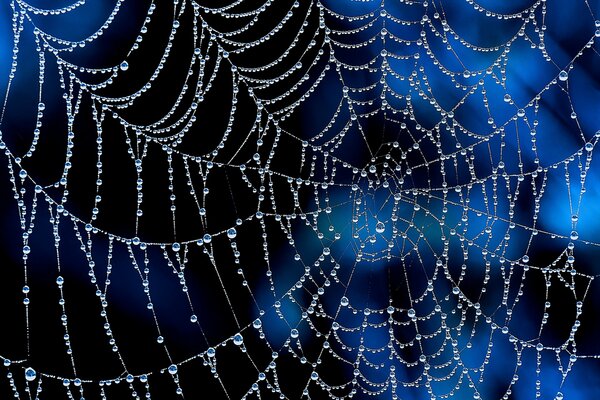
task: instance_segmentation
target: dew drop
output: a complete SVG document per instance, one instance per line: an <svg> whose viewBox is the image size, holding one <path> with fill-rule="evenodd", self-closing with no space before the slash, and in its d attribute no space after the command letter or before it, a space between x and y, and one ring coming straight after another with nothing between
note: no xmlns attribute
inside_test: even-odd
<svg viewBox="0 0 600 400"><path fill-rule="evenodd" d="M233 239L237 236L237 232L235 228L231 228L227 230L227 236L229 239Z"/></svg>
<svg viewBox="0 0 600 400"><path fill-rule="evenodd" d="M579 236L577 231L572 231L570 235L570 239L572 240L576 240L580 237Z"/></svg>
<svg viewBox="0 0 600 400"><path fill-rule="evenodd" d="M544 348L543 344L542 343L538 343L536 346L536 349L538 352L543 350Z"/></svg>
<svg viewBox="0 0 600 400"><path fill-rule="evenodd" d="M562 81L566 81L568 78L568 73L564 70L559 73L559 80Z"/></svg>
<svg viewBox="0 0 600 400"><path fill-rule="evenodd" d="M33 368L29 367L25 369L25 379L28 381L33 381L36 379L37 375L36 371Z"/></svg>
<svg viewBox="0 0 600 400"><path fill-rule="evenodd" d="M239 333L233 337L233 341L235 345L239 346L242 345L243 341L243 336Z"/></svg>

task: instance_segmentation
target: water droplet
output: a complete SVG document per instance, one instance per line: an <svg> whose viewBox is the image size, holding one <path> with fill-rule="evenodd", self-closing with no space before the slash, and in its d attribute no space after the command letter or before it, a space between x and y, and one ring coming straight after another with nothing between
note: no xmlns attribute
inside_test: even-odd
<svg viewBox="0 0 600 400"><path fill-rule="evenodd" d="M385 224L383 222L379 221L376 225L376 229L375 227L377 233L383 233L385 230Z"/></svg>
<svg viewBox="0 0 600 400"><path fill-rule="evenodd" d="M129 66L129 65L127 61L123 61L120 65L120 68L123 72L124 71L128 70Z"/></svg>
<svg viewBox="0 0 600 400"><path fill-rule="evenodd" d="M536 350L538 351L542 351L544 348L544 347L542 343L538 343L536 346Z"/></svg>
<svg viewBox="0 0 600 400"><path fill-rule="evenodd" d="M568 73L564 70L559 73L559 80L562 81L566 81L568 78Z"/></svg>
<svg viewBox="0 0 600 400"><path fill-rule="evenodd" d="M181 247L180 245L181 244L176 242L172 244L172 250L175 251L179 251Z"/></svg>
<svg viewBox="0 0 600 400"><path fill-rule="evenodd" d="M293 338L298 338L299 334L299 331L296 329L292 329L290 335Z"/></svg>
<svg viewBox="0 0 600 400"><path fill-rule="evenodd" d="M28 381L33 381L36 379L37 375L36 371L33 368L29 367L25 369L25 379Z"/></svg>
<svg viewBox="0 0 600 400"><path fill-rule="evenodd" d="M212 238L213 237L209 234L205 234L203 237L203 242L207 244L211 242Z"/></svg>
<svg viewBox="0 0 600 400"><path fill-rule="evenodd" d="M227 236L229 239L233 239L237 236L237 232L235 228L231 228L227 230Z"/></svg>
<svg viewBox="0 0 600 400"><path fill-rule="evenodd" d="M198 319L196 315L191 315L190 320L192 323L196 323Z"/></svg>
<svg viewBox="0 0 600 400"><path fill-rule="evenodd" d="M258 329L262 327L262 321L260 319L256 319L253 323L253 327L256 329Z"/></svg>
<svg viewBox="0 0 600 400"><path fill-rule="evenodd" d="M570 239L572 240L576 240L580 237L579 236L577 231L572 231L570 235Z"/></svg>
<svg viewBox="0 0 600 400"><path fill-rule="evenodd" d="M243 336L239 333L233 337L233 341L235 345L239 346L242 345L243 341Z"/></svg>
<svg viewBox="0 0 600 400"><path fill-rule="evenodd" d="M207 352L208 357L212 357L211 358L215 356L216 352L214 348L213 347L209 347L211 348L208 348L206 354Z"/></svg>
<svg viewBox="0 0 600 400"><path fill-rule="evenodd" d="M410 318L414 318L416 315L416 313L414 309L412 308L408 310L407 313Z"/></svg>
<svg viewBox="0 0 600 400"><path fill-rule="evenodd" d="M592 143L586 143L585 148L586 151L591 152L593 150L594 146Z"/></svg>
<svg viewBox="0 0 600 400"><path fill-rule="evenodd" d="M173 364L168 367L168 373L172 375L175 375L177 373L178 369L179 368L175 365Z"/></svg>
<svg viewBox="0 0 600 400"><path fill-rule="evenodd" d="M25 179L27 176L27 172L26 170L22 170L19 172L19 176L21 179Z"/></svg>
<svg viewBox="0 0 600 400"><path fill-rule="evenodd" d="M349 302L348 298L344 296L344 297L341 298L340 303L343 307L348 306Z"/></svg>

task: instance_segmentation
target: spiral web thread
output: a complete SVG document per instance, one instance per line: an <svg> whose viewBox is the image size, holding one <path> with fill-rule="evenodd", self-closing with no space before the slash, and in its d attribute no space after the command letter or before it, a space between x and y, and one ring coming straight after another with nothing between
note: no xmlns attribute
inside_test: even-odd
<svg viewBox="0 0 600 400"><path fill-rule="evenodd" d="M37 250L30 239L39 229L40 214L48 219L55 250L54 280L71 372L57 375L30 365L29 347L21 361L2 356L13 395L19 398L43 398L46 386L59 381L66 399L93 396L109 399L115 387L125 387L133 398L152 398L155 376L171 378L171 396L184 396L191 383L179 375L186 369L209 369L225 398L236 397L218 372L233 350L248 360L255 374L242 390L243 398L293 398L279 378L282 355L302 367L296 379L302 382L302 398L405 398L485 397L485 383L497 357L508 357L512 370L499 395L509 398L524 366L532 366L537 398L544 391L544 359L558 375L550 385L554 398L562 398L560 387L578 360L599 357L578 352L577 339L587 293L597 274L577 268L576 249L599 245L578 235L579 214L599 134L581 126L569 85L580 61L597 55L600 20L586 0L580 1L589 13L580 17L590 36L568 63L558 64L546 49L546 1L538 1L511 13L494 12L470 0L463 5L481 20L513 23L515 33L492 46L461 37L441 1L359 2L343 6L333 1L279 2L287 11L274 13L275 2L234 2L221 7L184 0L167 4L149 3L146 17L125 55L116 65L95 68L73 55L95 45L116 23L127 2L119 0L98 30L76 41L44 30L45 19L69 15L88 5L84 0L48 11L20 0L10 2L14 51L1 117L8 118L15 78L20 72L23 35L32 35L38 59L36 125L25 152L12 150L6 128L0 143L5 153L22 235L23 303L29 344L32 287L28 261ZM76 301L64 293L70 283L61 270L61 245L67 235L78 244L89 270L86 288L96 295L108 345L123 373L94 380L78 375L78 352L70 340L69 305ZM123 252L143 291L147 304L138 313L149 313L156 327L150 333L168 362L157 369L130 371L111 317L112 253ZM203 343L201 351L184 359L172 357L153 300L153 271L168 267L188 305L189 326ZM108 135L127 151L127 185L135 188L135 228L114 232L101 217L112 212L102 197L111 181L103 171L112 161ZM218 342L205 333L204 308L195 304L188 274L193 268L218 277L223 301L236 328ZM554 92L570 105L565 117L579 145L547 163L539 153L540 115L549 111L544 95ZM186 77L166 112L142 123L135 107L161 81L179 41L189 48L178 61ZM93 134L76 126L83 114L93 121L95 172L84 177L94 186L91 208L71 207L71 198L79 189L70 183L79 138ZM154 69L143 84L121 96L116 89L136 71L135 53L152 44L145 39L158 12L173 16ZM511 57L521 57L525 46L554 72L542 87L515 99L511 93ZM67 140L62 171L57 181L43 183L32 169L44 134ZM567 189L571 230L555 232L543 227L544 195L555 184ZM148 221L146 186L159 186L169 205L159 211L172 221L161 241L143 237ZM552 293L559 287L572 304L565 337L548 345L542 338L557 298ZM44 123L48 101L44 85L58 79L67 124L64 132L48 132ZM211 189L226 175L228 188L244 188L246 211L210 206ZM216 90L229 99L225 125L216 130L195 117ZM538 335L520 335L520 299L537 284L543 311L530 317ZM367 290L358 297L353 280L362 279L369 288L372 275L388 276L389 294ZM563 248L554 259L538 261L531 248L550 239ZM319 128L298 126L315 112L329 113ZM166 173L166 181L143 174L154 162ZM202 140L210 128L214 146L199 151L192 143ZM242 242L253 244L259 261L246 261ZM482 124L463 125L465 103ZM239 308L235 292L247 294L252 312ZM221 280L222 271L235 269L237 282ZM328 379L328 369L339 366L343 379ZM467 53L481 56L485 63L475 68ZM398 281L405 299L396 301L394 286ZM370 344L370 336L385 337L378 346ZM236 122L251 112L247 127ZM285 331L283 341L268 330ZM186 231L186 218L198 222ZM283 244L270 245L276 236Z"/></svg>

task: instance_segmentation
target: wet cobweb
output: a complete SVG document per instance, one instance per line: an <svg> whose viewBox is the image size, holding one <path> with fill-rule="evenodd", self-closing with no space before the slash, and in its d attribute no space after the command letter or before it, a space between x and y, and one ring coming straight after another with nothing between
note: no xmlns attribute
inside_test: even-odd
<svg viewBox="0 0 600 400"><path fill-rule="evenodd" d="M3 363L0 385L1 398L40 399L302 399L532 399L595 398L599 394L598 285L600 174L595 158L600 137L600 53L600 3L591 0L431 1L240 0L232 1L68 1L10 0L0 5L1 177L0 359Z"/></svg>

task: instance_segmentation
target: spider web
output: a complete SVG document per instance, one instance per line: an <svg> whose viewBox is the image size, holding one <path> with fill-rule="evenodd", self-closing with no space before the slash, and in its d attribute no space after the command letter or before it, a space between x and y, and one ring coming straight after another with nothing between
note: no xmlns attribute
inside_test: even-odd
<svg viewBox="0 0 600 400"><path fill-rule="evenodd" d="M217 7L211 2L188 1L94 4L82 0L48 9L20 0L13 0L1 10L10 30L3 40L7 57L0 144L8 173L2 198L14 197L18 212L4 210L3 251L9 267L3 274L3 324L9 338L0 351L7 376L1 389L17 398L193 398L213 392L213 398L564 398L575 364L597 361L594 291L596 239L597 170L592 163L600 133L593 106L598 104L598 6L583 0L564 6L548 0L499 5L492 2L402 1L236 1ZM578 19L567 34L556 22L566 10Z"/></svg>

